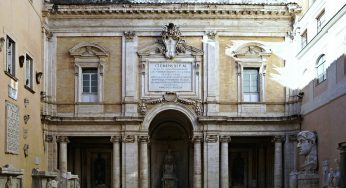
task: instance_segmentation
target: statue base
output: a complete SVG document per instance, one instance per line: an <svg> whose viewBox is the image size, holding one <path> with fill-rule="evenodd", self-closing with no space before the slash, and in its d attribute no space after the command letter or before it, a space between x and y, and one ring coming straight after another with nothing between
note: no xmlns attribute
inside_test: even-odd
<svg viewBox="0 0 346 188"><path fill-rule="evenodd" d="M162 188L177 188L177 178L173 175L164 175L162 179Z"/></svg>
<svg viewBox="0 0 346 188"><path fill-rule="evenodd" d="M315 173L305 173L303 172L298 174L298 188L319 188L319 175Z"/></svg>

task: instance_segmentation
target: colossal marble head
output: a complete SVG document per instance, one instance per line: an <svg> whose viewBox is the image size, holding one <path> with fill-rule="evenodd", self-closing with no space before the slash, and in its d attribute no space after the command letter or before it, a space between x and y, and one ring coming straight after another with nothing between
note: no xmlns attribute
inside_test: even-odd
<svg viewBox="0 0 346 188"><path fill-rule="evenodd" d="M303 170L308 171L312 171L316 170L317 166L317 160L316 141L316 135L314 132L308 131L300 131L302 132L298 133L297 138L298 143L297 146L299 154L300 155L305 156L305 159L303 167L302 165Z"/></svg>
<svg viewBox="0 0 346 188"><path fill-rule="evenodd" d="M300 155L305 155L305 156L309 154L314 146L315 146L316 142L316 137L314 132L308 131L303 131L299 133L298 133L297 137L298 143L297 147Z"/></svg>

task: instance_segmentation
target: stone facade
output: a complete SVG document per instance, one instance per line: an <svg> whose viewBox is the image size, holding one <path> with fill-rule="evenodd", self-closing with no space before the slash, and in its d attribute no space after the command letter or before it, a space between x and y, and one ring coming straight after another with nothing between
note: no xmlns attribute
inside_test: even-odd
<svg viewBox="0 0 346 188"><path fill-rule="evenodd" d="M211 2L176 2L172 4L165 2L114 2L108 3L88 1L54 1L45 4L43 11L46 25L53 36L45 43L47 56L45 63L52 74L45 76L46 94L51 103L45 102L44 123L48 128L48 135L53 138L68 137L69 142L50 142L48 148L49 169L57 169L71 171L79 175L82 187L214 187L287 187L286 181L289 171L295 168L295 160L283 158L284 153L292 153L291 142L284 142L285 138L298 132L300 119L297 113L286 112L288 99L285 88L270 78L276 67L284 67L284 59L278 55L281 46L291 39L286 35L290 30L291 19L301 10L297 4L285 2L272 3L264 2L264 7L253 2L248 2L240 5L231 3L212 4ZM91 68L95 69L96 85L97 90L92 101L83 99L85 92L84 81L88 78L83 71ZM245 89L248 80L244 79L248 70L257 72L254 82L256 90L253 99L249 99ZM166 159L170 152L170 160Z"/></svg>
<svg viewBox="0 0 346 188"><path fill-rule="evenodd" d="M0 146L0 187L53 187L114 188L201 187L271 188L304 187L309 183L313 187L324 186L338 186L344 184L335 180L345 175L345 170L337 164L344 164L344 136L339 122L343 122L342 115L329 112L332 107L342 111L344 100L344 42L339 38L345 35L343 31L344 8L341 1L334 6L327 6L326 1L301 1L299 5L292 1L244 0L231 1L187 0L55 0L15 2L7 0L0 3L0 25L3 29L0 39L0 60L5 72L0 76L8 85L0 95L3 105L0 111L1 126L0 137L6 143ZM308 162L314 172L311 177L297 172L304 162L297 156L302 147L301 137L296 134L303 130L316 131L319 141L314 153L313 164ZM284 83L284 70L290 67L292 61L301 63L304 68L304 76L295 78L305 88L300 90ZM316 77L312 74L317 66L309 64L311 57L323 57L329 65L326 75L319 74L318 83L307 84ZM309 22L310 17L317 20L318 32L314 33ZM334 51L323 56L319 50L327 49L335 44ZM339 151L325 149L339 143ZM13 20L27 16L30 22ZM301 50L294 50L298 44L306 44ZM324 13L330 21L322 23ZM340 162L331 162L332 158L340 157ZM328 39L333 39L332 34L337 36L335 41Z"/></svg>
<svg viewBox="0 0 346 188"><path fill-rule="evenodd" d="M47 162L45 153L44 132L41 122L41 96L40 94L43 89L43 79L41 78L43 70L42 53L43 46L42 35L42 27L41 23L43 2L34 0L34 1L23 0L15 1L5 0L0 2L0 66L1 70L0 77L1 82L0 101L0 181L0 187L32 187L32 170L35 168L42 170L46 170Z"/></svg>

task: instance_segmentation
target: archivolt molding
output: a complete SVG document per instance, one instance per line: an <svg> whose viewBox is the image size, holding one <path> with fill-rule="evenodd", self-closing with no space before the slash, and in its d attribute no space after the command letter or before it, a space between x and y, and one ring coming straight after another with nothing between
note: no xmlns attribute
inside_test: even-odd
<svg viewBox="0 0 346 188"><path fill-rule="evenodd" d="M153 103L156 104L154 107L147 111L146 110L146 114L142 124L142 129L144 130L148 130L151 122L159 113L168 110L173 110L178 111L184 114L190 121L194 131L197 130L197 119L198 115L194 112L195 111L182 103L178 102L177 100L174 102L168 102L165 100L160 100L163 102ZM147 104L142 102L141 105L145 105L146 107L146 105ZM155 101L154 98L153 101Z"/></svg>
<svg viewBox="0 0 346 188"><path fill-rule="evenodd" d="M162 97L156 98L142 99L140 103L139 102L138 111L143 115L145 115L147 112L147 105L153 105L163 103L177 103L182 104L188 106L192 106L195 112L198 116L203 114L203 106L201 101L200 100L185 98L180 97L174 92L166 92Z"/></svg>

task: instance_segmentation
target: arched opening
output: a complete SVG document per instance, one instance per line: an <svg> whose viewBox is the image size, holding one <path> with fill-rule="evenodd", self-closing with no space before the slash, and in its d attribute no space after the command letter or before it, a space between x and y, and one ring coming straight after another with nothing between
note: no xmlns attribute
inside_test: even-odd
<svg viewBox="0 0 346 188"><path fill-rule="evenodd" d="M192 135L192 126L190 120L181 112L174 110L167 110L158 114L151 123L149 129L149 133L151 138L150 151L150 170L151 188L159 188L171 185L174 187L191 187L192 183L191 176L192 178L192 155L191 144L189 141Z"/></svg>

